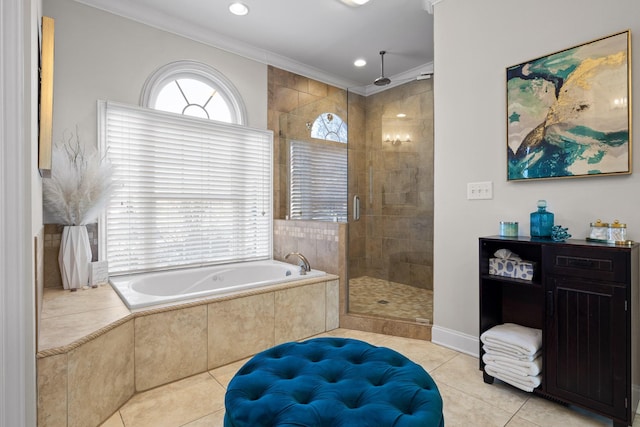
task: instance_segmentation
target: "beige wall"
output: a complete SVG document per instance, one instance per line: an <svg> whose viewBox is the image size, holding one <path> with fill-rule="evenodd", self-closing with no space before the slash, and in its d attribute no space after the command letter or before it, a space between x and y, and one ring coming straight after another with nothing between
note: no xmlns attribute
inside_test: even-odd
<svg viewBox="0 0 640 427"><path fill-rule="evenodd" d="M84 143L96 143L96 101L100 99L138 105L143 85L151 73L163 65L180 60L192 60L202 62L216 69L228 78L239 91L247 107L248 126L265 129L267 122L267 66L231 53L81 4L71 0L46 0L43 13L56 19L54 91L54 116L53 141L60 140L65 130L73 130L79 125L80 136Z"/></svg>
<svg viewBox="0 0 640 427"><path fill-rule="evenodd" d="M583 239L588 235L589 223L599 218L609 220L618 219L628 224L629 238L640 241L640 176L597 177L529 182L506 182L506 98L505 93L506 67L628 29L633 33L633 69L640 70L637 37L640 32L640 3L635 0L612 0L605 5L595 0L571 1L542 0L534 2L455 0L443 0L435 5L435 164L434 317L433 340L477 354L478 313L478 237L497 234L500 220L520 221L520 234L529 235L529 213L534 211L537 199L546 199L557 223L567 227L574 238ZM466 183L492 180L494 191L492 200L466 200ZM640 120L634 111L633 127L639 130ZM633 161L638 169L639 150L634 150ZM635 98L640 99L640 85L634 85Z"/></svg>

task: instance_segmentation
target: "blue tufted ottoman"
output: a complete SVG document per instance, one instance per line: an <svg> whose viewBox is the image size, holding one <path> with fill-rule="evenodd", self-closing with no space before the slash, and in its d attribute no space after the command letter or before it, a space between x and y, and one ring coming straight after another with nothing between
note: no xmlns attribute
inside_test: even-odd
<svg viewBox="0 0 640 427"><path fill-rule="evenodd" d="M295 426L334 427L338 426L347 427L366 426L377 427L444 427L443 403L435 382L424 369L399 353L387 348L374 346L358 340L339 338L316 338L301 342L292 342L279 345L257 354L240 369L229 384L225 398L224 427Z"/></svg>

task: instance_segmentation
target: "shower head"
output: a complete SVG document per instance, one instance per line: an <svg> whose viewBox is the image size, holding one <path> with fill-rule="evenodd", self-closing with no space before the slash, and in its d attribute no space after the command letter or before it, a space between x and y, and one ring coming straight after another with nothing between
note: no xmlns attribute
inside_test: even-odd
<svg viewBox="0 0 640 427"><path fill-rule="evenodd" d="M383 86L387 85L391 83L391 80L388 78L381 76L374 81L374 84L378 86Z"/></svg>
<svg viewBox="0 0 640 427"><path fill-rule="evenodd" d="M384 76L384 56L386 52L386 51L382 50L384 51L380 51L381 59L381 76L374 81L374 84L378 86L383 86L387 85L392 82L391 81L390 79Z"/></svg>

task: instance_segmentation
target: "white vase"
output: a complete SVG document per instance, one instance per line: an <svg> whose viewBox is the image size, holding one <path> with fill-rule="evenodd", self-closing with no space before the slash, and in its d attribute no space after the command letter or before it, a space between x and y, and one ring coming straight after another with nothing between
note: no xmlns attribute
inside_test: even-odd
<svg viewBox="0 0 640 427"><path fill-rule="evenodd" d="M92 257L91 247L86 226L65 226L62 235L59 255L58 259L64 288L72 290L80 288L88 284L89 272L89 268Z"/></svg>

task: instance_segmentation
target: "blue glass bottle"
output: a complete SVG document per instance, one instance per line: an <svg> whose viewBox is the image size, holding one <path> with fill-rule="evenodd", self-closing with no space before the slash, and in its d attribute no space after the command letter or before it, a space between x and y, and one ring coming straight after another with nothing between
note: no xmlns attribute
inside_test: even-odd
<svg viewBox="0 0 640 427"><path fill-rule="evenodd" d="M539 200L537 204L538 210L530 214L530 237L547 238L551 237L551 233L554 222L554 214L545 210L547 205L545 200Z"/></svg>

